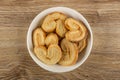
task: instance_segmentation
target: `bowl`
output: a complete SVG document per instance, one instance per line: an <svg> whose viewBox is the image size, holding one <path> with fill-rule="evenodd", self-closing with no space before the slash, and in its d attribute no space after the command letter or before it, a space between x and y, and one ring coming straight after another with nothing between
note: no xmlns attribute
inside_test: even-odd
<svg viewBox="0 0 120 80"><path fill-rule="evenodd" d="M53 8L49 8L41 12L34 18L29 27L27 35L27 46L29 53L32 58L38 65L44 69L52 72L58 72L56 73L65 72L71 71L77 68L83 64L86 60L90 54L92 48L93 42L93 36L91 28L89 24L85 18L78 12L77 11L70 8L64 7L51 7ZM89 34L87 46L85 50L83 51L85 52L80 53L77 63L71 66L66 66L56 65L58 64L54 65L49 65L45 64L38 59L35 55L33 50L32 35L32 31L39 25L40 25L43 20L44 17L50 13L51 13L53 12L59 12L63 13L68 16L69 16L78 20L81 20L85 25L88 30Z"/></svg>

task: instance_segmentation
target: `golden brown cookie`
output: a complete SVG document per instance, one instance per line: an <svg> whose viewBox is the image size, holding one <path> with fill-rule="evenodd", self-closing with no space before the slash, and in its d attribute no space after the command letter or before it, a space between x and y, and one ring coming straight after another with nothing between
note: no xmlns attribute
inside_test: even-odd
<svg viewBox="0 0 120 80"><path fill-rule="evenodd" d="M48 46L51 44L58 44L58 36L54 33L49 33L46 38L45 40L45 44Z"/></svg>
<svg viewBox="0 0 120 80"><path fill-rule="evenodd" d="M66 28L70 31L67 32L65 36L67 40L73 41L74 42L82 40L85 36L87 31L86 28L83 23L79 21L79 22L76 20L72 18L67 18L65 22Z"/></svg>
<svg viewBox="0 0 120 80"><path fill-rule="evenodd" d="M67 29L71 31L74 30L78 30L80 27L79 22L71 18L67 18L65 21L65 25Z"/></svg>
<svg viewBox="0 0 120 80"><path fill-rule="evenodd" d="M60 19L61 20L65 20L66 18L67 17L63 14L59 12L54 12L46 16L43 22L42 27L45 32L53 32L56 28L56 20Z"/></svg>
<svg viewBox="0 0 120 80"><path fill-rule="evenodd" d="M78 58L78 50L76 44L69 41L64 38L61 42L61 47L63 56L62 57L58 63L61 65L66 66L72 65L75 64Z"/></svg>
<svg viewBox="0 0 120 80"><path fill-rule="evenodd" d="M47 64L55 64L61 59L62 55L62 53L60 48L57 44L53 44L49 46L47 50L46 47L43 46L35 47L34 50L35 53L38 58L38 59Z"/></svg>
<svg viewBox="0 0 120 80"><path fill-rule="evenodd" d="M85 38L79 42L78 43L77 45L79 53L87 46L87 39Z"/></svg>
<svg viewBox="0 0 120 80"><path fill-rule="evenodd" d="M59 20L56 21L57 25L56 28L56 32L60 37L64 37L66 32L67 32L67 29L66 29L63 21L59 19Z"/></svg>
<svg viewBox="0 0 120 80"><path fill-rule="evenodd" d="M46 33L40 28L38 28L34 30L33 35L33 42L34 46L38 46L45 45L45 43Z"/></svg>

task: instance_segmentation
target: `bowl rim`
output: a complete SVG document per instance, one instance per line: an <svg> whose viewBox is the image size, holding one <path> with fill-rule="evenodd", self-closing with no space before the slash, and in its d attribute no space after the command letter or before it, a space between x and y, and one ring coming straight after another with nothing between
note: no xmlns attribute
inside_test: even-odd
<svg viewBox="0 0 120 80"><path fill-rule="evenodd" d="M41 67L44 69L52 72L61 73L61 72L68 72L71 71L75 69L82 65L86 60L88 57L89 56L92 49L92 46L93 46L93 33L92 33L92 30L87 20L86 19L81 13L73 9L67 7L51 7L51 8L46 9L37 14L37 16L36 15L30 24L27 32L27 40L26 41L27 41L27 49L28 49L29 54L32 58L36 64L37 63ZM34 24L37 18L42 13L44 12L51 9L52 10L52 9L66 9L66 10L70 10L73 11L74 13L79 14L86 23L83 24L87 25L87 29L89 30L89 33L90 33L90 38L91 38L91 41L90 41L90 47L88 51L88 53L85 54L83 57L80 64L79 64L79 66L74 66L74 68L68 69L64 71L61 71L61 70L53 70L49 68L46 68L46 66L43 66L43 65L39 64L39 62L42 62L40 60L39 61L36 59L37 58L36 56L33 56L33 53L31 51L29 46L29 36L30 36L30 32L29 33L30 29L33 25ZM59 11L58 11L59 12ZM36 57L36 58L35 58ZM44 63L43 63L44 64Z"/></svg>

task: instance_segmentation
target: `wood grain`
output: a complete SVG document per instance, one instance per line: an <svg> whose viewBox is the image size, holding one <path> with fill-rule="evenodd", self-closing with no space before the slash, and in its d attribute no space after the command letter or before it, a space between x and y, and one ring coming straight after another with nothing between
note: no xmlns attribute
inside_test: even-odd
<svg viewBox="0 0 120 80"><path fill-rule="evenodd" d="M118 0L0 0L0 80L120 80L120 1ZM75 70L71 72L59 74L49 72L39 67L30 57L26 47L26 36L28 28L33 18L40 12L45 9L50 7L54 7L55 6L64 6L72 8L78 11L83 14L83 16L87 19L91 26L93 31L94 37L94 43L93 48L91 54L87 60L82 66Z"/></svg>

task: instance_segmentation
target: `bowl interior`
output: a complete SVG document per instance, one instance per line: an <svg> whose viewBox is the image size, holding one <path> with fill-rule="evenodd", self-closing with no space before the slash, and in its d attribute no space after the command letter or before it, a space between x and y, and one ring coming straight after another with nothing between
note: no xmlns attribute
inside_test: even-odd
<svg viewBox="0 0 120 80"><path fill-rule="evenodd" d="M29 30L28 28L27 40L27 44L28 50L30 54L30 55L35 62L40 66L45 69L49 71L56 72L65 72L70 71L78 67L86 60L90 53L92 46L93 41L92 32L90 27L87 21L81 14L74 10L69 8L63 7L53 7L55 8L50 8L43 11L35 17L30 25ZM79 58L76 64L72 66L62 66L55 64L57 65L47 65L41 62L35 55L33 51L32 35L32 31L39 25L42 23L44 17L50 13L55 12L57 12L55 11L63 13L68 16L69 16L78 20L81 20L86 26L89 32L89 34L88 43L86 48L79 56Z"/></svg>

